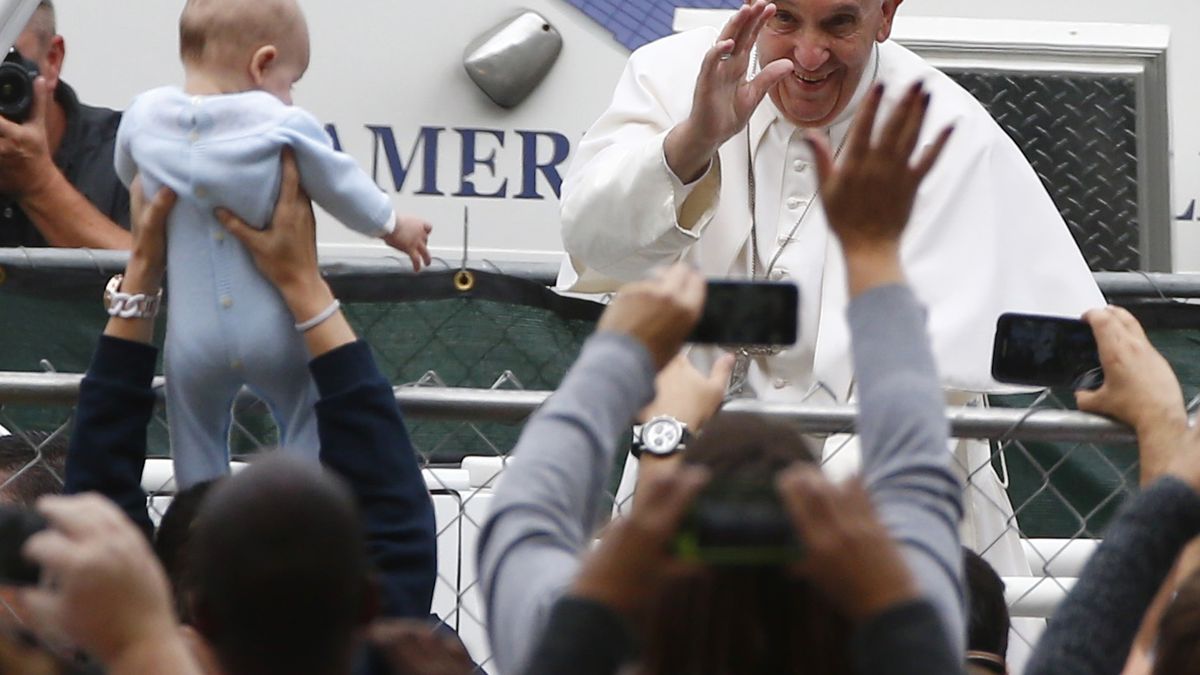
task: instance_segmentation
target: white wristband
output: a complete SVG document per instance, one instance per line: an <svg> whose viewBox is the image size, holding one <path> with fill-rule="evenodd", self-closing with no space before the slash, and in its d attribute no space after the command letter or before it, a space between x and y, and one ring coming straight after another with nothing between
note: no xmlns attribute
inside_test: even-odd
<svg viewBox="0 0 1200 675"><path fill-rule="evenodd" d="M339 299L334 299L331 304L315 316L303 322L295 324L295 329L300 332L306 332L316 327L330 318L340 309L341 305Z"/></svg>

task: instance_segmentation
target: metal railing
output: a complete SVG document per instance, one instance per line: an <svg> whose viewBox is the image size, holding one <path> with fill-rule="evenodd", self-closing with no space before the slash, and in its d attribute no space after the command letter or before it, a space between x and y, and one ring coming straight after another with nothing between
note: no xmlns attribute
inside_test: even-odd
<svg viewBox="0 0 1200 675"><path fill-rule="evenodd" d="M491 498L491 485L523 422L549 396L591 325L578 320L541 343L522 332L530 318L500 304L481 310L442 295L427 304L388 279L412 276L406 259L323 256L322 270L344 302L352 325L372 346L394 389L423 462L438 516L439 578L434 610L462 635L477 659L488 657L481 603L475 585L474 542ZM998 523L1000 532L973 535L979 549L1016 551L1023 569L1003 570L1014 617L1046 618L1069 588L1111 515L1136 487L1137 467L1132 431L1110 420L1073 411L1070 397L1048 394L999 401L1007 407L948 407L952 435L959 439L980 439L983 454L968 461L956 455L973 512L967 518ZM69 433L81 375L55 372L13 372L13 368L37 368L38 359L60 353L57 334L65 322L77 322L75 340L81 344L51 365L67 370L83 370L102 321L93 296L110 274L122 271L127 256L112 252L0 249L0 290L22 310L47 308L56 314L31 325L13 321L9 334L27 354L0 367L0 424L29 441L28 462L0 474L0 499L13 489L14 481L43 467L62 477L48 446ZM1200 390L1200 336L1185 332L1199 326L1191 299L1200 298L1200 276L1133 273L1097 273L1097 282L1111 301L1125 304L1173 329L1165 335L1188 396ZM792 405L736 400L726 409L782 417L807 433L824 436L854 433L855 407L807 403ZM254 453L273 446L274 428L249 395L239 399L234 444L239 453ZM496 343L478 346L444 343L437 334L452 313L461 326L488 326ZM473 262L470 268L498 271L543 285L553 282L557 265ZM158 462L145 479L153 514L166 507L172 490L169 463ZM167 422L160 410L151 429L151 451L165 455ZM1035 641L1035 626L1018 627L1018 643ZM553 364L542 359L546 351L554 352ZM457 263L440 263L445 270L458 269Z"/></svg>
<svg viewBox="0 0 1200 675"><path fill-rule="evenodd" d="M459 543L443 553L456 559L440 561L439 613L464 635L477 657L487 654L480 608L472 575L463 573L474 553L462 543L473 539L462 531L477 532L490 497L490 484L499 465L488 479L474 482L448 479L444 470L427 470L427 479L436 496L452 495L453 510L440 509L439 540L455 539ZM1132 430L1111 420L1080 412L1050 408L1030 410L966 407L947 407L952 436L995 441L997 454L1022 450L1022 442L1033 441L1102 445L1132 443ZM520 424L553 393L548 391L515 391L419 386L395 387L396 399L409 421L459 422L476 431L482 423ZM1040 538L1024 541L1024 549L1032 574L1006 576L1013 616L1046 618L1073 584L1075 575L1095 543L1091 536L1063 538ZM77 374L0 372L0 424L9 420L2 414L9 406L30 405L63 409L63 423L56 433L67 433L82 377ZM728 404L727 411L763 414L788 420L802 432L819 435L853 433L858 410L846 405L771 404L739 399ZM153 478L147 478L151 503L157 512L166 507L173 485L160 464ZM35 441L31 444L30 467L43 461ZM508 447L497 447L497 457L507 453ZM162 378L155 379L161 397ZM1052 485L1051 475L1046 475L1047 486ZM1 481L0 494L8 483Z"/></svg>
<svg viewBox="0 0 1200 675"><path fill-rule="evenodd" d="M84 249L28 248L0 248L0 270L53 270L71 273L84 272L104 277L123 271L128 259L128 252ZM1180 274L1130 271L1126 272L1095 272L1094 276L1101 291L1112 301L1135 299L1200 299L1200 273L1186 273ZM367 276L384 276L411 273L411 265L405 256L382 253L376 256L362 255L344 255L322 252L320 256L323 274L335 285L341 280ZM549 263L468 259L466 267L492 271L553 286L558 273L559 264ZM461 261L450 261L438 258L431 269L455 270L462 266Z"/></svg>

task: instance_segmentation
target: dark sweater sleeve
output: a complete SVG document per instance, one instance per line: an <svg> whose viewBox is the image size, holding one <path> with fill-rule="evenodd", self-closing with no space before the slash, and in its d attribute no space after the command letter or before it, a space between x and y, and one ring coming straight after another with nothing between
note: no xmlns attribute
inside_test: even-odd
<svg viewBox="0 0 1200 675"><path fill-rule="evenodd" d="M102 335L90 367L81 384L73 431L69 442L65 473L65 494L97 492L114 501L149 538L153 538L153 525L147 509L146 495L141 486L147 447L147 431L157 399L152 388L157 349L150 345Z"/></svg>
<svg viewBox="0 0 1200 675"><path fill-rule="evenodd" d="M549 620L524 675L560 675L570 673L577 675L615 675L622 666L633 658L635 649L632 634L628 625L617 613L603 604L581 598L566 596L557 601L550 613Z"/></svg>
<svg viewBox="0 0 1200 675"><path fill-rule="evenodd" d="M934 606L928 600L918 600L893 607L859 627L854 634L851 649L855 664L855 672L864 675L901 675L956 674L965 672L964 657L951 647L952 641Z"/></svg>
<svg viewBox="0 0 1200 675"><path fill-rule="evenodd" d="M1034 652L1026 671L1028 675L1096 675L1121 673L1144 614L1184 547L1200 533L1200 495L1180 480L1169 477L1159 480L1136 497L1109 528L1103 541L1085 567L1077 583L1056 611Z"/></svg>
<svg viewBox="0 0 1200 675"><path fill-rule="evenodd" d="M370 554L383 583L385 616L420 618L428 617L436 578L436 538L433 508L418 461L391 387L376 364L367 343L360 341L332 350L309 363L320 397L316 406L322 463L347 480L356 496L363 517Z"/></svg>

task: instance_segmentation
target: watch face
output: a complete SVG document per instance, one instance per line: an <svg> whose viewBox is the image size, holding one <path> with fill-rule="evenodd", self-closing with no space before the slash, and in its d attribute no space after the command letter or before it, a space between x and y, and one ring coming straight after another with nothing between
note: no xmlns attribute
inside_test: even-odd
<svg viewBox="0 0 1200 675"><path fill-rule="evenodd" d="M682 439L682 426L678 421L671 419L654 419L642 427L641 436L642 443L645 449L655 454L666 454L675 450Z"/></svg>

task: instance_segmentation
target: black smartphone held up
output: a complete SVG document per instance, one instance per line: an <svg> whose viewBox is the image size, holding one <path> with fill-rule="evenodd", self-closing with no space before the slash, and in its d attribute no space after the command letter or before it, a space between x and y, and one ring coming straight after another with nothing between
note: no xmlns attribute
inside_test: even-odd
<svg viewBox="0 0 1200 675"><path fill-rule="evenodd" d="M728 483L718 479L705 488L697 498L676 537L674 546L676 555L685 560L713 565L734 566L778 565L796 561L802 557L803 549L775 488L771 483Z"/></svg>
<svg viewBox="0 0 1200 675"><path fill-rule="evenodd" d="M794 283L739 280L710 280L707 285L707 295L701 318L687 342L707 344L780 346L792 346L797 339L799 300L799 289Z"/></svg>
<svg viewBox="0 0 1200 675"><path fill-rule="evenodd" d="M32 535L46 528L47 523L41 515L31 510L16 506L6 505L0 507L0 585L35 585L39 582L40 570L38 566L28 561L21 553L24 544Z"/></svg>
<svg viewBox="0 0 1200 675"><path fill-rule="evenodd" d="M992 375L997 381L1014 384L1048 387L1071 387L1077 389L1095 389L1103 384L1103 374L1094 335L1089 325L1080 320L1061 317L1007 313L998 318L993 352Z"/></svg>

